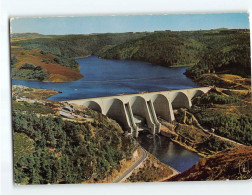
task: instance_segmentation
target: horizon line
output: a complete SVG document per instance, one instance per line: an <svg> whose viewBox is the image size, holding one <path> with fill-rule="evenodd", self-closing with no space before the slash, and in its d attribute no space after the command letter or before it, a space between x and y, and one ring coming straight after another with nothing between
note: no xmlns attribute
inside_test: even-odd
<svg viewBox="0 0 252 195"><path fill-rule="evenodd" d="M88 35L105 34L115 34L132 33L142 33L147 32L145 33L160 32L170 31L173 32L177 32L200 31L204 31L221 30L250 30L250 28L232 28L220 27L222 28L208 29L200 29L182 30L172 30L166 29L168 30L163 30L145 31L134 31L116 32L102 32L83 34L79 33L61 34L46 34L35 32L25 32L11 33L10 31L10 35L15 34L36 34L52 36L67 35Z"/></svg>

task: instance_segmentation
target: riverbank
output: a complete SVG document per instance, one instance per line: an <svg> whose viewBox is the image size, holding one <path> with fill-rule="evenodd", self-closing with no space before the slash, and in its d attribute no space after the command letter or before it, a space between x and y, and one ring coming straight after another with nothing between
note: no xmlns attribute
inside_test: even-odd
<svg viewBox="0 0 252 195"><path fill-rule="evenodd" d="M161 119L162 128L161 126L161 134L168 137L175 142L188 149L195 152L204 157L208 157L226 149L244 145L251 145L251 113L252 109L251 90L233 90L221 88L216 88L192 100L192 107L189 109L182 109L174 110L174 114L177 121L171 124ZM234 77L230 75L226 75L222 77L231 79ZM240 80L240 77L236 77L237 80Z"/></svg>
<svg viewBox="0 0 252 195"><path fill-rule="evenodd" d="M15 46L11 45L11 67L12 79L28 80L35 81L61 82L80 80L84 76L79 72L80 65L73 59L55 55L51 53L36 49L25 49L21 46Z"/></svg>
<svg viewBox="0 0 252 195"><path fill-rule="evenodd" d="M161 129L161 135L165 136L172 140L173 142L177 143L186 149L196 153L201 156L205 158L210 156L216 153L217 152L230 147L234 147L238 145L230 140L226 139L221 139L221 137L209 132L204 131L193 125L191 125L176 123L176 124L171 126L171 125L167 127L167 122L163 121L161 121L162 126ZM211 148L212 143L221 146L223 146L216 149Z"/></svg>
<svg viewBox="0 0 252 195"><path fill-rule="evenodd" d="M231 90L239 90L244 91L251 92L251 77L247 77L247 78L236 75L230 74L216 74L211 73L207 74L204 74L198 77L193 77L189 74L186 74L186 76L190 78L199 85L203 87L206 86L214 86L219 88L223 88Z"/></svg>
<svg viewBox="0 0 252 195"><path fill-rule="evenodd" d="M178 171L171 167L161 162L154 156L151 153L147 152L148 154L148 156L146 160L137 168L132 172L131 176L130 176L124 181L125 183L132 182L157 182L162 181L171 177L179 173Z"/></svg>
<svg viewBox="0 0 252 195"><path fill-rule="evenodd" d="M199 162L186 171L168 179L165 181L202 181L211 180L209 181L218 180L244 180L251 179L252 175L252 167L250 166L252 162L252 147L244 146L236 146L238 147L228 149L224 151L217 153L217 154L205 159L203 159Z"/></svg>
<svg viewBox="0 0 252 195"><path fill-rule="evenodd" d="M57 94L61 92L58 91L46 89L43 89L33 88L22 85L12 85L12 97L15 97L15 99L21 101L22 98L30 99L34 101L35 100L40 100L45 99L52 96Z"/></svg>

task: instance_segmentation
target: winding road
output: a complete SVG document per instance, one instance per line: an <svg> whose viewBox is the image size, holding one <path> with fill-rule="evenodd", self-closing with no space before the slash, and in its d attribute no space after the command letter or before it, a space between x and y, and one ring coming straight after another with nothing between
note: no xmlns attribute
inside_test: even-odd
<svg viewBox="0 0 252 195"><path fill-rule="evenodd" d="M112 183L118 183L122 181L127 177L128 177L131 172L136 168L146 159L148 155L146 151L146 150L141 147L140 148L141 154L141 158L139 159L128 169L120 176Z"/></svg>

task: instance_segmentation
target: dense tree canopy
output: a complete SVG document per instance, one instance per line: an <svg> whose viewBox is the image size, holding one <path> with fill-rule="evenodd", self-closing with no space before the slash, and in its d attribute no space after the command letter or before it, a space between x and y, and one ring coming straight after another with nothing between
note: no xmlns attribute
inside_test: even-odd
<svg viewBox="0 0 252 195"><path fill-rule="evenodd" d="M252 109L251 104L242 101L240 97L232 93L228 92L229 96L217 94L212 92L196 98L193 102L193 106L190 110L196 117L201 125L209 129L214 128L216 134L220 135L247 145L252 145L252 114L251 116ZM232 111L228 112L228 110L224 110L216 108L219 105L224 105L224 108L230 107L237 108ZM200 108L200 110L195 108L195 106Z"/></svg>
<svg viewBox="0 0 252 195"><path fill-rule="evenodd" d="M29 137L29 144L26 148L32 148L24 154L15 154L14 159L16 159L14 164L15 182L22 184L35 184L58 183L79 183L92 178L96 180L101 179L109 175L113 169L119 169L121 159L130 158L137 146L136 142L133 138L124 136L122 130L117 126L113 124L106 119L101 123L96 119L92 122L80 123L63 120L59 117L45 116L38 116L31 111L27 111L13 110L13 129L15 134L14 144L16 148L20 144L27 143ZM89 115L97 116L97 114L90 110ZM17 135L24 135L22 136L15 136Z"/></svg>

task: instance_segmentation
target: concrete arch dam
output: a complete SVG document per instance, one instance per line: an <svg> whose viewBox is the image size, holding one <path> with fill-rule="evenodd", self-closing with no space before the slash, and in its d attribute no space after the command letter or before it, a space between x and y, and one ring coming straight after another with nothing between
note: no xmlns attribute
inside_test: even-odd
<svg viewBox="0 0 252 195"><path fill-rule="evenodd" d="M131 134L136 137L138 136L138 132L142 130L148 130L151 134L155 134L160 132L161 125L158 120L158 116L159 117L169 122L175 120L174 116L173 109L182 108L190 108L192 104L191 101L194 97L198 96L207 92L212 88L209 87L203 87L199 88L195 88L174 90L143 93L133 94L125 94L113 96L82 99L70 100L66 102L72 104L83 105L101 113L117 121L121 125L123 129L128 131Z"/></svg>

